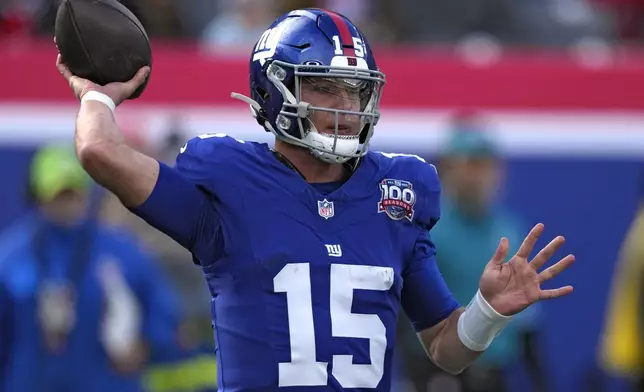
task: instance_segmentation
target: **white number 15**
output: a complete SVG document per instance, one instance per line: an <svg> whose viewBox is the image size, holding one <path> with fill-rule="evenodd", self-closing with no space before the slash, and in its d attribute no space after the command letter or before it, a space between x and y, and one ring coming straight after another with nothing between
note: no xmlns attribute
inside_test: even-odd
<svg viewBox="0 0 644 392"><path fill-rule="evenodd" d="M370 364L353 364L353 355L333 355L332 374L343 388L376 388L383 376L385 356L387 344L386 329L379 316L372 314L360 314L352 313L353 293L356 289L365 290L388 291L393 283L393 268L357 265L332 264L330 276L330 312L333 337L362 338L369 339ZM274 278L274 292L286 293L290 338L291 362L279 363L279 386L325 386L328 381L327 362L316 362L316 351L310 269L309 263L293 263L285 266Z"/></svg>
<svg viewBox="0 0 644 392"><path fill-rule="evenodd" d="M352 37L353 45L355 53L355 56L360 57L365 57L365 48L363 43L360 38ZM336 35L332 37L334 42L335 50L335 54L340 56L344 53L342 44L339 36Z"/></svg>

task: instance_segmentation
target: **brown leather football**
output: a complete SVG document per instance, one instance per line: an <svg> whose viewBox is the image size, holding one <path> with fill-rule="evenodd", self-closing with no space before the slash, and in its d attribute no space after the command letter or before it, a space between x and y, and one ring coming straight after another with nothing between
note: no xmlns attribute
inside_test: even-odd
<svg viewBox="0 0 644 392"><path fill-rule="evenodd" d="M90 80L100 85L104 85L113 82L124 82L130 80L142 66L152 66L151 46L146 32L141 23L132 12L116 0L63 0L57 12L55 28L56 43L63 62L74 75ZM146 81L129 99L135 99L141 95L149 80L149 76Z"/></svg>

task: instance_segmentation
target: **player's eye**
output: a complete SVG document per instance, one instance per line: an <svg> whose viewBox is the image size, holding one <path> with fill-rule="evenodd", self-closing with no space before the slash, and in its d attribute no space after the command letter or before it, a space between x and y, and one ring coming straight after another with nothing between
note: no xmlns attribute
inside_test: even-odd
<svg viewBox="0 0 644 392"><path fill-rule="evenodd" d="M362 101L368 98L373 90L372 83L365 81L353 79L329 78L317 78L317 80L312 78L305 78L303 86L309 88L314 91L328 95L340 97L345 99L348 98L353 101Z"/></svg>

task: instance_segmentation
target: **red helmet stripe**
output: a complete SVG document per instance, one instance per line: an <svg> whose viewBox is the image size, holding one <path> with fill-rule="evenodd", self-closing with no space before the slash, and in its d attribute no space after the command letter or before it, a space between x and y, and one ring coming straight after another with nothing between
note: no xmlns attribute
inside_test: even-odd
<svg viewBox="0 0 644 392"><path fill-rule="evenodd" d="M324 10L331 18L339 31L339 35L341 43L343 47L343 53L347 56L356 56L355 52L353 38L350 30L345 18L338 14L334 12L328 11Z"/></svg>

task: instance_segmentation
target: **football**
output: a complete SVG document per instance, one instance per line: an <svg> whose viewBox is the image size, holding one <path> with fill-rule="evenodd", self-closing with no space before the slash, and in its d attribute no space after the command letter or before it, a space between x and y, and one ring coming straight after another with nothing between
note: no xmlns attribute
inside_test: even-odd
<svg viewBox="0 0 644 392"><path fill-rule="evenodd" d="M62 61L74 75L87 79L101 86L112 82L125 82L131 79L142 66L152 66L151 46L146 32L141 23L132 12L116 0L63 0L58 9L55 24L55 34L56 42ZM138 98L143 92L149 80L149 76L146 81L129 99Z"/></svg>

